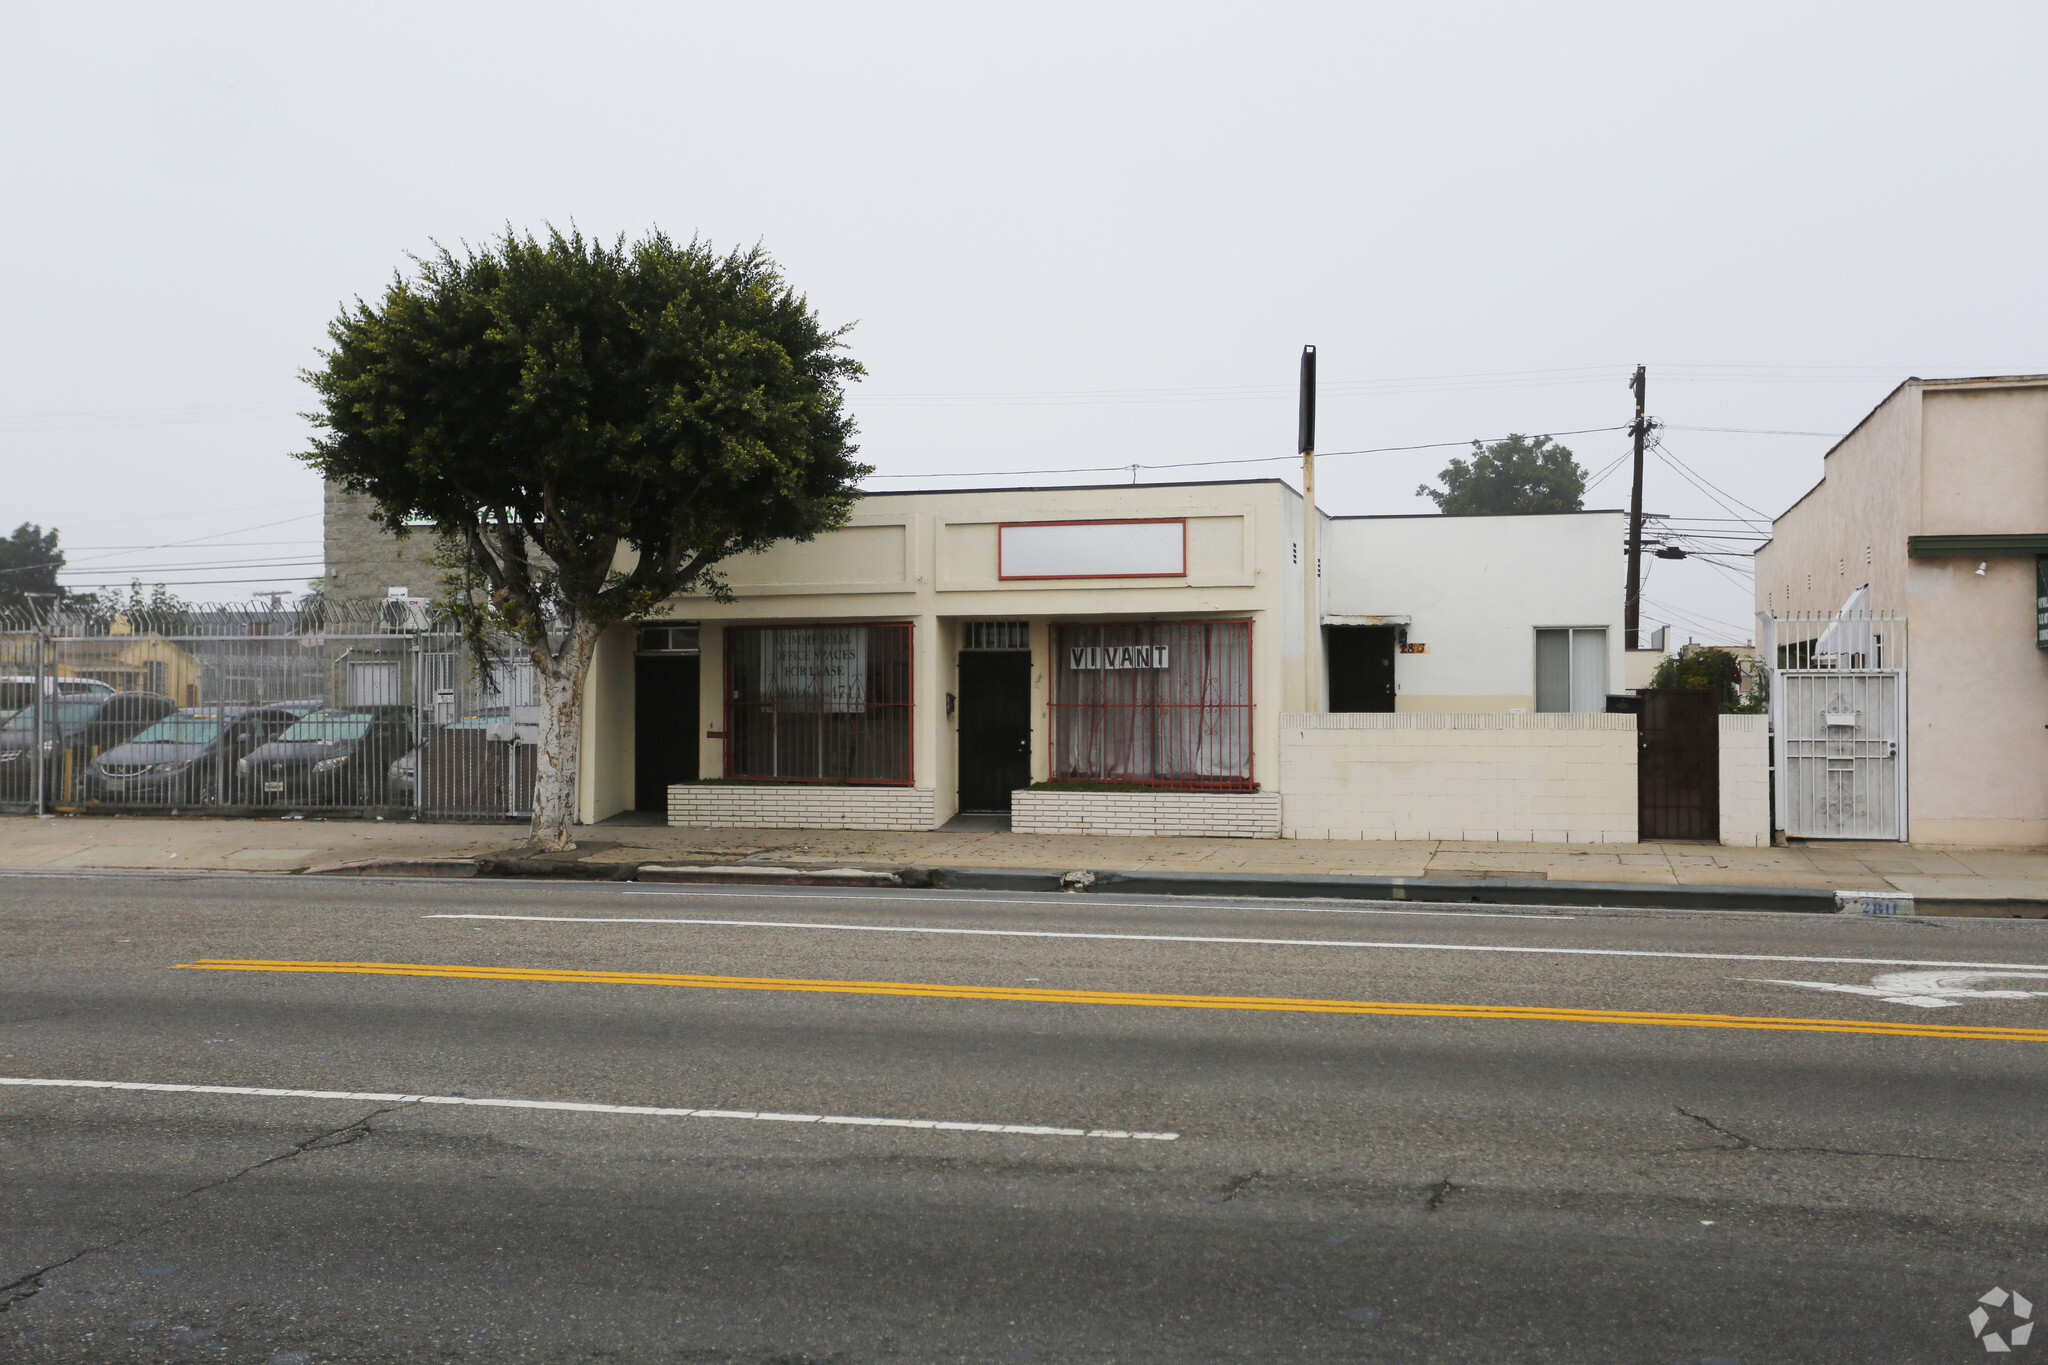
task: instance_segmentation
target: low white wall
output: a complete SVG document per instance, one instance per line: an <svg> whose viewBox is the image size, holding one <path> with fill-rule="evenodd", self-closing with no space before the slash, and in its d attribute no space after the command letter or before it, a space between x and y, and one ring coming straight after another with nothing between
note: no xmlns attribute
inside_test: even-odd
<svg viewBox="0 0 2048 1365"><path fill-rule="evenodd" d="M1772 836L1770 816L1769 717L1761 715L1723 715L1719 717L1719 774L1720 842L1725 845L1748 846L1770 846Z"/></svg>
<svg viewBox="0 0 2048 1365"><path fill-rule="evenodd" d="M1630 714L1348 713L1281 716L1280 788L1282 838L1434 839L1576 843L1634 842L1637 838L1636 718Z"/></svg>
<svg viewBox="0 0 2048 1365"><path fill-rule="evenodd" d="M1278 794L1266 792L1236 793L1155 791L1085 792L1019 790L1013 794L1011 828L1014 833L1061 835L1102 835L1279 838L1282 802Z"/></svg>
<svg viewBox="0 0 2048 1365"><path fill-rule="evenodd" d="M930 788L879 786L820 786L800 784L679 784L668 788L668 825L685 827L910 830L929 830L936 827L936 793Z"/></svg>

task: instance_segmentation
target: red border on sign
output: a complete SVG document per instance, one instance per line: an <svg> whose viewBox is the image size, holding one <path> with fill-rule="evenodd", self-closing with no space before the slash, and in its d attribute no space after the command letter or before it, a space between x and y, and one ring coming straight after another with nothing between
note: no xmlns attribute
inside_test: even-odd
<svg viewBox="0 0 2048 1365"><path fill-rule="evenodd" d="M998 581L1023 581L1157 578L1183 578L1187 576L1187 520L1183 518L1127 518L1123 519L1082 519L1059 521L1007 522L998 524ZM1012 527L1100 525L1136 525L1177 524L1181 529L1181 566L1177 571L1144 573L1082 574L1010 574L1005 572L1002 560L1003 532Z"/></svg>

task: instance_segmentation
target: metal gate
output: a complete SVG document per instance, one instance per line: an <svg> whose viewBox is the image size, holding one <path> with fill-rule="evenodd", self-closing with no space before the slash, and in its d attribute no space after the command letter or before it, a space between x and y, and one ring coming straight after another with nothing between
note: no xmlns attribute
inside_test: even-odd
<svg viewBox="0 0 2048 1365"><path fill-rule="evenodd" d="M1841 612L1764 620L1767 657L1775 660L1771 701L1776 766L1774 794L1779 823L1789 837L1898 841L1907 838L1905 622L1896 613L1859 607L1867 592L1859 588Z"/></svg>
<svg viewBox="0 0 2048 1365"><path fill-rule="evenodd" d="M1638 839L1645 840L1684 839L1719 840L1719 699L1713 691L1658 688L1639 690L1638 737Z"/></svg>
<svg viewBox="0 0 2048 1365"><path fill-rule="evenodd" d="M1896 841L1905 837L1903 740L1905 683L1903 671L1780 670L1775 691L1780 777L1780 810L1786 833L1793 837Z"/></svg>

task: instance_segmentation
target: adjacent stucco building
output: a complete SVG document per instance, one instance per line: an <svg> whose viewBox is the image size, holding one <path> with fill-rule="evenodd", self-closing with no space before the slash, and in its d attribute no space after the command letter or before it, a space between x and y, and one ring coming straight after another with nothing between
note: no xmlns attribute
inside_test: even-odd
<svg viewBox="0 0 2048 1365"><path fill-rule="evenodd" d="M1864 583L1871 609L1900 611L1905 619L1891 659L1906 672L1906 836L1916 843L2003 846L2048 844L2048 635L2044 635L2042 556L2048 555L2048 375L1904 382L1827 454L1822 481L1774 523L1772 540L1756 553L1756 608L1776 616L1834 612Z"/></svg>

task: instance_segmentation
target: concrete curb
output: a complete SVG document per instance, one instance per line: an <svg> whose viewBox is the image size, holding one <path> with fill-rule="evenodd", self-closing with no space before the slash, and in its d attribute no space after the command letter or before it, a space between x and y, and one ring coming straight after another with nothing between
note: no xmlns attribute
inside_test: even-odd
<svg viewBox="0 0 2048 1365"><path fill-rule="evenodd" d="M657 883L914 888L1032 893L1056 892L1255 899L1341 899L1441 904L1744 911L1814 914L1838 913L1834 889L1652 883L1322 875L1026 870L958 867L916 868L821 868L765 864L657 864L484 857L480 858L372 858L308 868L306 876L492 877ZM1916 916L2024 918L2048 918L2048 902L2019 898L1919 897L1911 913Z"/></svg>
<svg viewBox="0 0 2048 1365"><path fill-rule="evenodd" d="M1381 900L1426 903L1565 906L1614 908L1748 910L1832 914L1836 911L1835 891L1800 888L1507 880L1316 875L1094 872L1088 880L1063 881L1062 874L961 868L933 868L932 885L943 888L1042 892L1068 890L1084 894L1191 895L1214 897Z"/></svg>
<svg viewBox="0 0 2048 1365"><path fill-rule="evenodd" d="M354 876L475 877L481 870L479 860L471 858L387 858L365 859L307 868L303 875Z"/></svg>
<svg viewBox="0 0 2048 1365"><path fill-rule="evenodd" d="M634 881L639 865L634 863L517 858L477 858L477 875L488 877L552 879L598 881Z"/></svg>
<svg viewBox="0 0 2048 1365"><path fill-rule="evenodd" d="M1915 896L1913 912L1915 916L2024 918L2048 918L2048 900L2001 897L1951 897Z"/></svg>
<svg viewBox="0 0 2048 1365"><path fill-rule="evenodd" d="M904 878L895 872L850 868L817 869L783 866L722 864L700 865L672 865L646 864L639 867L634 880L645 883L736 884L859 887L898 887L906 885Z"/></svg>

